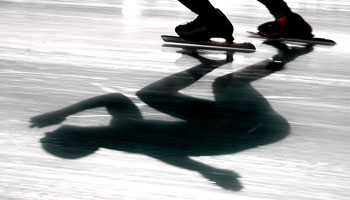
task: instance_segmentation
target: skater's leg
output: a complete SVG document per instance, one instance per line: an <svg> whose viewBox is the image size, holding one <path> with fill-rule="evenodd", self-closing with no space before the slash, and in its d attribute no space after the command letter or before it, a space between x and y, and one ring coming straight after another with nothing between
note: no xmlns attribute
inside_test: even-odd
<svg viewBox="0 0 350 200"><path fill-rule="evenodd" d="M210 15L208 16L215 15L213 16L217 15L217 11L216 10L213 6L209 1L210 0L179 0L180 2L193 12L197 14L197 15L201 15L205 16Z"/></svg>
<svg viewBox="0 0 350 200"><path fill-rule="evenodd" d="M311 34L312 30L311 26L299 15L291 11L286 2L282 0L257 0L265 5L272 15L275 17L275 21L262 24L258 28L260 34L266 37L286 37L305 38L309 38L314 36Z"/></svg>
<svg viewBox="0 0 350 200"><path fill-rule="evenodd" d="M266 6L266 7L270 12L276 19L283 17L291 13L291 9L290 9L285 1L281 0L257 0L260 2Z"/></svg>

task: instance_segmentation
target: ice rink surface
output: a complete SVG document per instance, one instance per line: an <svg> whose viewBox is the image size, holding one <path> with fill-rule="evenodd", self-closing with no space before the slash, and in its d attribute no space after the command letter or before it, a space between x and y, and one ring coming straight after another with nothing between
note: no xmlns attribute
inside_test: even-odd
<svg viewBox="0 0 350 200"><path fill-rule="evenodd" d="M258 49L255 53L235 53L231 55L216 51L200 51L195 53L185 49L164 47L160 35L174 35L174 27L196 17L177 1L111 0L0 0L0 88L1 94L0 125L0 199L9 200L132 199L181 199L304 200L347 200L350 195L350 105L350 21L350 0L317 0L311 1L291 0L287 3L294 11L301 14L313 27L314 35L336 40L337 46L316 46L307 49L295 48L291 50L264 44L261 39L250 38L246 31L253 30L260 24L272 19L263 5L256 1L239 1L213 0L213 4L221 9L235 25L235 40L252 42ZM60 124L41 128L30 128L32 117L63 108L71 113L97 106L101 107L73 114ZM283 70L267 70L267 59L277 55L289 61ZM47 123L61 117L58 111L35 119ZM82 104L69 106L83 100ZM110 124L111 114L115 118Z"/></svg>

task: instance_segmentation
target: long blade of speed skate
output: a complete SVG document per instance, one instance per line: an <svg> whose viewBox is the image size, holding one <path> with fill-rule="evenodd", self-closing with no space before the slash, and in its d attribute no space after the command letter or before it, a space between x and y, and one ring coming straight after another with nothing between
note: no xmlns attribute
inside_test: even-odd
<svg viewBox="0 0 350 200"><path fill-rule="evenodd" d="M239 43L233 42L232 44L224 42L206 41L197 42L187 41L179 37L175 36L161 35L163 36L161 36L164 42L168 43L167 46L179 47L180 46L187 46L193 48L198 48L212 50L234 51L237 52L237 51L242 52L255 52L256 48L253 44L244 42L245 43Z"/></svg>
<svg viewBox="0 0 350 200"><path fill-rule="evenodd" d="M308 39L294 38L268 38L261 35L257 32L249 31L247 32L252 35L250 36L256 38L261 38L266 40L267 41L276 41L292 43L306 44L317 45L327 45L332 46L336 44L336 42L332 40L323 38L318 38L316 37Z"/></svg>

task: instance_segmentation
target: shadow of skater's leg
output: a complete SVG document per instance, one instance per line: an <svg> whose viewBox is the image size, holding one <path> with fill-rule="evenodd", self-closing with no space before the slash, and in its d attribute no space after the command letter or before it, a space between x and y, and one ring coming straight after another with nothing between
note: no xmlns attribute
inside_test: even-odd
<svg viewBox="0 0 350 200"><path fill-rule="evenodd" d="M174 74L157 81L143 88L137 93L140 98L145 94L153 92L160 92L170 94L178 92L178 91L187 87L191 85L197 81L205 75L218 68L224 65L233 61L233 54L227 54L227 58L222 61L216 61L205 58L201 56L196 52L189 52L191 53L186 53L202 63L191 68Z"/></svg>
<svg viewBox="0 0 350 200"><path fill-rule="evenodd" d="M228 85L242 87L242 85L248 84L252 82L268 76L273 73L284 68L286 64L294 60L298 57L309 53L313 51L312 44L305 47L294 47L290 48L285 44L278 42L273 41L265 42L265 44L275 47L279 52L271 58L252 65L246 67L240 70L217 78L214 87L218 88L222 88Z"/></svg>
<svg viewBox="0 0 350 200"><path fill-rule="evenodd" d="M197 81L205 75L209 73L215 69L227 63L232 62L232 54L226 56L229 57L222 62L218 61L214 61L201 57L196 52L190 55L198 60L202 63L185 71L180 72L164 78L149 85L137 92L137 96L146 103L150 106L160 111L179 118L186 120L193 119L193 118L203 116L202 112L214 106L214 102L207 100L192 97L179 93L180 90L185 88L191 85Z"/></svg>
<svg viewBox="0 0 350 200"><path fill-rule="evenodd" d="M200 162L193 160L186 156L172 156L154 155L150 155L150 156L168 164L185 169L198 172L199 173L203 176L209 180L213 182L220 187L224 189L235 191L237 191L241 190L243 186L241 184L238 179L239 175L232 171L228 170L218 169Z"/></svg>

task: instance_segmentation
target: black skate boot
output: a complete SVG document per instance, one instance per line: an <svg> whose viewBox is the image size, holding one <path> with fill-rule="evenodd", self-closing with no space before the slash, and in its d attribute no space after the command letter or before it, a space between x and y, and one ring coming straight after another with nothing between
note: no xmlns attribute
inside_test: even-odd
<svg viewBox="0 0 350 200"><path fill-rule="evenodd" d="M198 16L195 20L186 24L177 26L175 29L176 32L182 39L195 42L202 41L206 41L211 38L216 37L225 38L227 43L232 43L234 39L232 35L233 33L233 27L231 23L225 15L217 8L217 16L213 17L202 16Z"/></svg>
<svg viewBox="0 0 350 200"><path fill-rule="evenodd" d="M272 38L298 38L307 39L315 37L313 36L315 35L311 34L312 30L311 26L299 15L295 13L292 13L282 18L269 22L263 24L258 27L259 33L261 35L265 37Z"/></svg>

